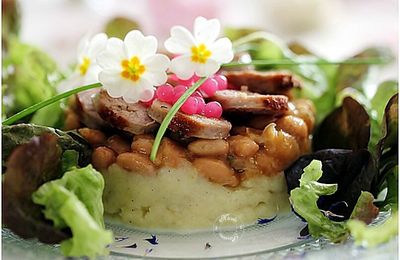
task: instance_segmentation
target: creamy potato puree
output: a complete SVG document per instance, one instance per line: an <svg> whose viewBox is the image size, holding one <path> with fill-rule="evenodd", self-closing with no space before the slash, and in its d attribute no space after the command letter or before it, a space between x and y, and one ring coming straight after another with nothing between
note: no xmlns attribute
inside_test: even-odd
<svg viewBox="0 0 400 260"><path fill-rule="evenodd" d="M229 188L213 183L198 175L195 169L189 163L176 169L165 167L159 169L156 176L146 176L126 171L114 163L106 170L102 170L105 180L105 189L103 198L106 214L113 216L125 223L144 228L185 230L194 229L212 228L220 216L224 214L231 214L239 218L242 224L255 224L258 218L270 218L280 212L289 210L289 204L286 184L283 172L275 177L259 176L241 182L240 186L233 188Z"/></svg>

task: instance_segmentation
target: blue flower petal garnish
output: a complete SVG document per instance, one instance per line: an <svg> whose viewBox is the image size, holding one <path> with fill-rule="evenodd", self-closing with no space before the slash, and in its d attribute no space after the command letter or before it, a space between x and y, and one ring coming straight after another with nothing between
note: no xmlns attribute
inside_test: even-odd
<svg viewBox="0 0 400 260"><path fill-rule="evenodd" d="M154 245L158 245L158 240L156 236L157 235L151 235L151 238L145 239L143 239L147 241L151 244Z"/></svg>
<svg viewBox="0 0 400 260"><path fill-rule="evenodd" d="M258 225L261 225L266 224L272 221L277 217L275 215L274 217L269 219L267 218L259 218L257 222Z"/></svg>

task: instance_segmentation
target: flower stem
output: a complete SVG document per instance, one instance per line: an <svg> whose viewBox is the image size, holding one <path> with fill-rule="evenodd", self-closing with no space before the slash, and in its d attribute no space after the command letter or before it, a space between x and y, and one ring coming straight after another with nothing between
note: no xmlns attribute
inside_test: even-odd
<svg viewBox="0 0 400 260"><path fill-rule="evenodd" d="M339 61L329 61L321 59L309 60L301 60L297 61L289 59L282 59L260 60L254 60L248 63L236 62L227 63L222 65L222 67L236 67L252 65L333 65L348 64L352 65L375 64L384 64L390 62L390 59L386 58L352 58L347 60Z"/></svg>
<svg viewBox="0 0 400 260"><path fill-rule="evenodd" d="M159 128L153 144L150 156L150 160L153 161L156 159L156 156L162 139L170 123L175 115L176 114L187 99L189 97L204 83L207 78L208 77L202 77L192 85L189 89L185 91L182 95L175 103L168 112L161 124Z"/></svg>
<svg viewBox="0 0 400 260"><path fill-rule="evenodd" d="M35 104L21 111L6 119L1 123L4 125L10 125L19 120L37 111L38 110L58 101L65 98L77 93L87 90L100 87L103 85L100 83L93 83L95 84L85 85L65 92L52 97L51 98Z"/></svg>

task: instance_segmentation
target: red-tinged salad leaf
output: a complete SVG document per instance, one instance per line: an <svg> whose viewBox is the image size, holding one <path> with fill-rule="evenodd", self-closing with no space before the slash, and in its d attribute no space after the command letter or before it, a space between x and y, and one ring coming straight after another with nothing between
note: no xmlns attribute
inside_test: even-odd
<svg viewBox="0 0 400 260"><path fill-rule="evenodd" d="M322 122L316 131L313 137L313 149L316 151L326 149L346 149L357 150L367 148L370 137L370 120L368 114L361 104L349 96L343 99L343 104L328 115Z"/></svg>
<svg viewBox="0 0 400 260"><path fill-rule="evenodd" d="M45 219L40 206L33 203L31 197L33 192L37 190L42 184L61 176L61 163L60 159L62 151L58 143L58 139L56 135L50 133L46 133L38 137L33 137L30 141L15 148L9 157L6 164L7 170L3 176L2 187L2 220L4 225L23 238L31 238L36 237L41 241L45 243L57 243L71 236L69 230L62 230L54 228L53 224Z"/></svg>
<svg viewBox="0 0 400 260"><path fill-rule="evenodd" d="M368 112L370 116L371 120L371 129L370 150L374 149L382 137L386 135L387 130L386 123L395 124L397 125L398 119L397 107L392 107L392 112L389 113L385 106L397 106L398 81L385 81L380 84L377 89L375 94L370 103L370 108ZM390 126L391 131L398 128ZM382 134L382 128L384 128L383 135Z"/></svg>
<svg viewBox="0 0 400 260"><path fill-rule="evenodd" d="M373 204L374 198L374 196L369 192L363 191L358 199L357 203L350 217L350 219L356 219L361 221L367 224L369 224L378 216L379 212L379 208L377 207Z"/></svg>
<svg viewBox="0 0 400 260"><path fill-rule="evenodd" d="M384 202L380 206L388 205L393 209L397 209L398 201L398 94L395 94L389 101L385 109L383 129L383 136L377 146L379 161L379 174L376 179L376 183L374 185L376 194L386 188L387 188L387 194Z"/></svg>
<svg viewBox="0 0 400 260"><path fill-rule="evenodd" d="M58 137L58 143L62 151L73 150L78 152L79 156L79 166L85 166L90 162L91 158L91 150L90 146L80 135L73 131L65 132L58 129L30 124L16 124L18 125L6 126L2 126L2 155L3 167L7 165L3 164L16 146L27 143L35 136L39 136L45 133L50 133Z"/></svg>
<svg viewBox="0 0 400 260"><path fill-rule="evenodd" d="M334 194L321 196L318 200L317 204L319 209L333 213L332 218L339 221L344 220L349 218L353 210L362 191L370 191L372 188L372 182L378 172L372 156L366 149L354 152L350 150L335 149L319 150L314 153L302 156L285 171L285 174L289 192L290 191L300 186L300 179L306 166L310 164L313 160L321 160L323 173L319 181L321 183L338 185L337 190Z"/></svg>

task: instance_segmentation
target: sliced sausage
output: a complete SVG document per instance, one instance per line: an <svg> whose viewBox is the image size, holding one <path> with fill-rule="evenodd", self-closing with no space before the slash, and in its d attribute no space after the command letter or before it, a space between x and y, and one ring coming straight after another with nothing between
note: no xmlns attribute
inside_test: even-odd
<svg viewBox="0 0 400 260"><path fill-rule="evenodd" d="M294 87L299 87L300 85L299 81L290 73L281 71L267 72L263 72L248 70L243 71L228 71L223 74L227 77L229 83L239 88L242 86L247 86L249 91L258 93L263 94L282 94L287 95L290 90Z"/></svg>
<svg viewBox="0 0 400 260"><path fill-rule="evenodd" d="M222 105L224 111L229 112L243 112L257 114L279 115L285 113L288 109L288 97L281 95L264 95L256 93L239 91L240 90L221 90L216 92L216 94L209 99L217 101Z"/></svg>
<svg viewBox="0 0 400 260"><path fill-rule="evenodd" d="M100 117L106 121L114 127L134 134L140 134L147 133L151 132L157 128L158 124L152 119L148 116L147 112L147 108L143 105L139 103L127 103L121 98L113 98L109 96L105 90L102 90L95 99L95 107Z"/></svg>
<svg viewBox="0 0 400 260"><path fill-rule="evenodd" d="M76 94L76 111L80 118L80 121L85 125L91 128L100 128L106 126L107 124L100 116L97 112L94 106L93 102L93 98L99 93L100 89L96 88L85 91Z"/></svg>
<svg viewBox="0 0 400 260"><path fill-rule="evenodd" d="M231 123L226 120L222 119L208 118L204 116L200 115L189 115L179 112L174 116L174 117L168 127L171 131L184 138L191 137L195 137L205 139L221 139L226 138L229 134L229 132L232 127ZM148 112L151 118L160 123L161 123L167 114L171 107L169 104L157 100L153 102L153 103Z"/></svg>

